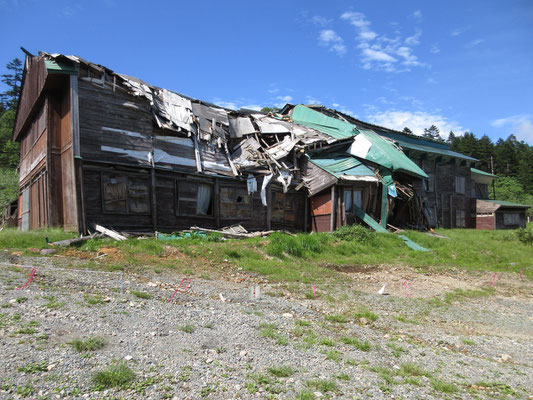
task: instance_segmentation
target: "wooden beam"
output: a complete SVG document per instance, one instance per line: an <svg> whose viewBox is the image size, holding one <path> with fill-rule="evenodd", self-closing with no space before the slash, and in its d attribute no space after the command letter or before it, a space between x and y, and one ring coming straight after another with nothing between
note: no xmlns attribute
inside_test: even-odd
<svg viewBox="0 0 533 400"><path fill-rule="evenodd" d="M126 240L128 239L124 236L115 231L106 228L97 224L91 223L91 227L97 231L116 240L121 241Z"/></svg>

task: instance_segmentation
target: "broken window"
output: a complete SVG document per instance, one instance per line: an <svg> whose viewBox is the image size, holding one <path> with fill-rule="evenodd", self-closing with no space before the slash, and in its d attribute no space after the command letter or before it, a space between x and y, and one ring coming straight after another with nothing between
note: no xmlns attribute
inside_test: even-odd
<svg viewBox="0 0 533 400"><path fill-rule="evenodd" d="M212 185L196 182L179 181L177 185L177 215L204 215L209 216L213 214L212 209Z"/></svg>
<svg viewBox="0 0 533 400"><path fill-rule="evenodd" d="M150 213L150 202L149 189L144 179L124 176L117 176L104 174L102 178L103 192L103 211L110 213Z"/></svg>
<svg viewBox="0 0 533 400"><path fill-rule="evenodd" d="M345 212L351 214L355 214L354 205L362 209L363 205L362 197L363 193L362 190L357 190L346 188L344 188L344 200Z"/></svg>
<svg viewBox="0 0 533 400"><path fill-rule="evenodd" d="M248 194L247 188L243 187L220 187L220 214L222 218L231 218L243 220L251 219L253 206L252 205L252 195Z"/></svg>
<svg viewBox="0 0 533 400"><path fill-rule="evenodd" d="M272 221L276 222L295 223L298 209L300 204L300 195L293 193L285 193L274 191L272 193Z"/></svg>
<svg viewBox="0 0 533 400"><path fill-rule="evenodd" d="M435 175L431 173L427 173L429 179L425 179L423 180L424 184L424 189L426 192L430 192L430 193L434 191Z"/></svg>
<svg viewBox="0 0 533 400"><path fill-rule="evenodd" d="M457 176L455 178L455 185L456 193L465 194L465 177L461 177Z"/></svg>

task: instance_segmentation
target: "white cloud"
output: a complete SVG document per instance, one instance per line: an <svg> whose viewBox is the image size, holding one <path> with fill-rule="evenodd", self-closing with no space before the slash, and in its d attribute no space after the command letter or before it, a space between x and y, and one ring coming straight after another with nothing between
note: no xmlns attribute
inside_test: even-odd
<svg viewBox="0 0 533 400"><path fill-rule="evenodd" d="M239 108L235 102L231 102L221 100L217 98L212 101L215 104L221 107L230 109L235 110L236 110Z"/></svg>
<svg viewBox="0 0 533 400"><path fill-rule="evenodd" d="M254 104L250 105L243 105L239 108L244 109L245 109L257 111L260 111L263 107L259 105L255 105Z"/></svg>
<svg viewBox="0 0 533 400"><path fill-rule="evenodd" d="M410 46L418 45L420 42L420 37L422 33L422 31L421 30L417 30L415 34L412 36L408 37L405 39L405 43Z"/></svg>
<svg viewBox="0 0 533 400"><path fill-rule="evenodd" d="M430 51L433 55L434 54L440 53L440 49L437 45L433 45L430 49Z"/></svg>
<svg viewBox="0 0 533 400"><path fill-rule="evenodd" d="M279 92L279 89L277 88L273 88L275 89L270 89L266 91L271 94L275 94L275 93Z"/></svg>
<svg viewBox="0 0 533 400"><path fill-rule="evenodd" d="M315 16L311 18L311 22L315 25L320 27L324 27L328 25L331 21L331 19L329 19L319 16Z"/></svg>
<svg viewBox="0 0 533 400"><path fill-rule="evenodd" d="M392 110L392 111L379 112L371 115L367 115L368 121L375 124L397 130L401 131L406 125L414 133L418 135L422 135L425 128L435 125L439 128L441 136L446 139L450 131L453 131L458 134L464 131L461 125L454 121L450 121L444 116L417 111L418 112Z"/></svg>
<svg viewBox="0 0 533 400"><path fill-rule="evenodd" d="M435 84L439 82L433 78L430 77L426 79L426 83L431 84Z"/></svg>
<svg viewBox="0 0 533 400"><path fill-rule="evenodd" d="M465 27L461 27L453 29L450 33L451 36L458 36L462 34L467 31L467 30L471 28L469 26Z"/></svg>
<svg viewBox="0 0 533 400"><path fill-rule="evenodd" d="M469 42L464 46L467 48L472 48L481 44L486 41L483 39L477 39Z"/></svg>
<svg viewBox="0 0 533 400"><path fill-rule="evenodd" d="M279 96L275 98L277 99L285 102L289 102L293 100L294 99L290 96L288 95L286 96Z"/></svg>
<svg viewBox="0 0 533 400"><path fill-rule="evenodd" d="M308 105L315 104L323 104L322 101L319 100L312 96L306 96L306 104L310 104Z"/></svg>
<svg viewBox="0 0 533 400"><path fill-rule="evenodd" d="M516 135L519 140L523 140L529 144L533 144L533 115L529 114L521 114L495 120L491 122L491 125L498 128L506 129L508 131L506 133L499 136L504 136L508 134L512 134Z"/></svg>
<svg viewBox="0 0 533 400"><path fill-rule="evenodd" d="M423 16L421 10L417 10L413 12L412 16L416 19L420 21L421 19L422 21Z"/></svg>
<svg viewBox="0 0 533 400"><path fill-rule="evenodd" d="M329 50L335 52L340 56L344 55L346 52L346 47L343 43L343 39L334 31L330 29L325 30L321 30L319 36L318 41L319 39L319 44L324 46L329 47Z"/></svg>
<svg viewBox="0 0 533 400"><path fill-rule="evenodd" d="M358 43L358 47L361 52L361 61L363 69L371 69L382 70L390 72L399 72L409 70L410 67L421 67L426 65L418 60L417 56L413 54L413 47L419 44L422 31L418 29L413 35L403 39L399 36L392 38L382 35L380 35L371 29L371 24L363 13L350 11L342 14L341 19L346 21L356 28L357 34L355 38Z"/></svg>

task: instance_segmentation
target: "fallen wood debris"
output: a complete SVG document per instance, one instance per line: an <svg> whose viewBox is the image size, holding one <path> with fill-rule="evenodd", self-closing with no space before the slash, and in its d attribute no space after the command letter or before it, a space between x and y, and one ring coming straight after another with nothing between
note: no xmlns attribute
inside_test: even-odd
<svg viewBox="0 0 533 400"><path fill-rule="evenodd" d="M106 228L101 226L97 224L91 223L91 227L95 230L107 236L119 241L127 240L127 237L111 229Z"/></svg>
<svg viewBox="0 0 533 400"><path fill-rule="evenodd" d="M217 230L202 228L194 226L189 229L192 231L198 231L210 233L217 233L222 235L227 238L242 239L246 238L261 237L267 236L275 232L274 230L266 231L261 231L248 233L248 232L244 233L240 233L222 230Z"/></svg>
<svg viewBox="0 0 533 400"><path fill-rule="evenodd" d="M79 243L84 242L90 239L96 238L100 238L104 235L100 233L95 233L95 234L84 236L78 237L76 238L63 240L49 243L52 246L68 246Z"/></svg>

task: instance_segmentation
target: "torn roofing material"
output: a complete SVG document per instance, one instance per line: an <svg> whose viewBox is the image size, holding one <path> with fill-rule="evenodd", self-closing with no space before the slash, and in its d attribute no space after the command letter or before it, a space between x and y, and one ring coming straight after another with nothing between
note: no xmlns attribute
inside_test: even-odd
<svg viewBox="0 0 533 400"><path fill-rule="evenodd" d="M358 133L348 151L348 153L354 156L368 160L384 167L392 171L396 171L403 172L416 177L428 179L428 175L410 159L390 140L382 137L370 130L358 130Z"/></svg>
<svg viewBox="0 0 533 400"><path fill-rule="evenodd" d="M373 170L354 157L343 154L338 154L329 157L331 158L309 158L310 162L339 179L348 180L355 180L373 182L377 182L379 181Z"/></svg>
<svg viewBox="0 0 533 400"><path fill-rule="evenodd" d="M313 128L337 140L350 138L356 134L355 126L347 122L327 116L303 105L296 105L292 111L292 120L296 123Z"/></svg>

